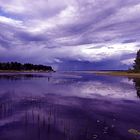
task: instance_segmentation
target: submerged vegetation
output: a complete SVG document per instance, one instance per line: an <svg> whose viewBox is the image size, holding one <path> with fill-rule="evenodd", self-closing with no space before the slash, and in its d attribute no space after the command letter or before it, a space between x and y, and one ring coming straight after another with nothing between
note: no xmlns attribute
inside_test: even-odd
<svg viewBox="0 0 140 140"><path fill-rule="evenodd" d="M39 65L30 64L30 63L23 64L16 62L9 62L5 63L0 63L0 70L3 71L7 70L8 71L53 71L53 68L51 66Z"/></svg>

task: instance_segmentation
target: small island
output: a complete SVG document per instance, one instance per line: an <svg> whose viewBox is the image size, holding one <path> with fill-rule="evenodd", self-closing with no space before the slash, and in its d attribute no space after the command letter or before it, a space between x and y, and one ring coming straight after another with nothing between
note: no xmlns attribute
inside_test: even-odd
<svg viewBox="0 0 140 140"><path fill-rule="evenodd" d="M4 63L0 62L0 72L54 72L53 68L50 66L42 65L38 65L27 63L23 64L16 62L2 62Z"/></svg>

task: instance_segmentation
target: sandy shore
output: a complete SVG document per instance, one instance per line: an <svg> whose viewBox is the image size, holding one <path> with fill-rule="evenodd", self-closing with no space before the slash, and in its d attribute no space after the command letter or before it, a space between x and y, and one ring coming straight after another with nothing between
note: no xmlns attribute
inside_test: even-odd
<svg viewBox="0 0 140 140"><path fill-rule="evenodd" d="M121 71L123 72L119 71L92 71L89 73L93 73L97 75L105 75L116 76L120 76L129 77L132 78L130 77L135 78L140 78L140 73L132 73Z"/></svg>

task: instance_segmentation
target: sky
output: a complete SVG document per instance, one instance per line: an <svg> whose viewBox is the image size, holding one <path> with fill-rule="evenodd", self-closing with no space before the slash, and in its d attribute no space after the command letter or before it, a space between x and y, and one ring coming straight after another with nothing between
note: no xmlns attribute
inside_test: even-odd
<svg viewBox="0 0 140 140"><path fill-rule="evenodd" d="M140 0L0 0L0 62L17 61L23 63L28 63L26 62L37 64L52 65L57 70L88 70L95 69L93 70L122 69L129 69L133 64L136 53L140 48Z"/></svg>

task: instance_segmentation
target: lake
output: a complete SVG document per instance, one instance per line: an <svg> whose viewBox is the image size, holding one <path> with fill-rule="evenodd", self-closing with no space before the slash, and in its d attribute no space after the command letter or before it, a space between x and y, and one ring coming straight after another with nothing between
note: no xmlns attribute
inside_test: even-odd
<svg viewBox="0 0 140 140"><path fill-rule="evenodd" d="M136 78L134 79L130 79L126 77L101 76L84 72L58 72L54 73L1 73L0 76L0 140L140 140L140 79Z"/></svg>

